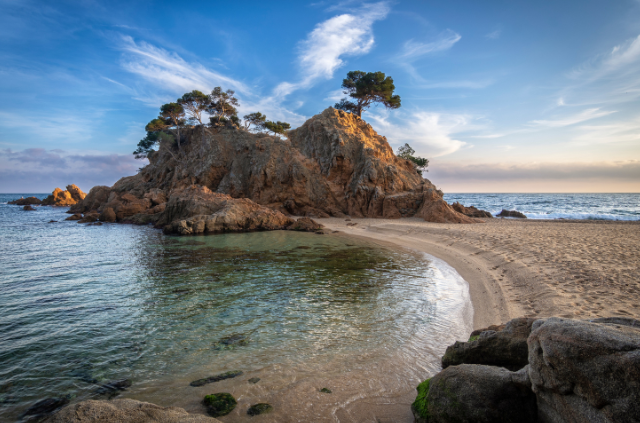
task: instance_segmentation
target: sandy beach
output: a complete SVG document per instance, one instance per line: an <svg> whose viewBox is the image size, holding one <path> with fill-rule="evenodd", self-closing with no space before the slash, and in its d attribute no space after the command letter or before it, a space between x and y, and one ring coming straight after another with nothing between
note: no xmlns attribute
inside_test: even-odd
<svg viewBox="0 0 640 423"><path fill-rule="evenodd" d="M479 328L505 322L512 318L522 316L540 317L557 316L576 318L615 316L640 318L640 222L545 220L487 219L483 224L439 224L426 222L416 218L398 219L358 219L326 218L317 220L330 230L378 240L421 251L442 259L454 267L468 283L474 310L474 327Z"/></svg>

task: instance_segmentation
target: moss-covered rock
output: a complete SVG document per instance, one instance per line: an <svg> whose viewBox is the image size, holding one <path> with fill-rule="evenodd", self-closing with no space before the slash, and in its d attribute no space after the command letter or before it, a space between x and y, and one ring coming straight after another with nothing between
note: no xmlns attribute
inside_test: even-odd
<svg viewBox="0 0 640 423"><path fill-rule="evenodd" d="M319 391L322 393L331 393L333 392L329 389L325 387L325 388L320 389Z"/></svg>
<svg viewBox="0 0 640 423"><path fill-rule="evenodd" d="M415 418L415 423L426 423L429 415L427 394L429 390L429 387L431 379L427 379L416 387L418 393L417 397L411 407Z"/></svg>
<svg viewBox="0 0 640 423"><path fill-rule="evenodd" d="M252 416L269 413L269 412L273 411L273 407L270 404L266 403L260 403L253 405L248 409L247 414L251 416Z"/></svg>
<svg viewBox="0 0 640 423"><path fill-rule="evenodd" d="M223 416L228 414L236 407L237 403L236 399L229 393L218 393L205 396L203 402L207 409L208 414L214 417L218 417Z"/></svg>
<svg viewBox="0 0 640 423"><path fill-rule="evenodd" d="M254 377L249 379L248 378L248 382L254 384L255 384L261 380L260 378Z"/></svg>

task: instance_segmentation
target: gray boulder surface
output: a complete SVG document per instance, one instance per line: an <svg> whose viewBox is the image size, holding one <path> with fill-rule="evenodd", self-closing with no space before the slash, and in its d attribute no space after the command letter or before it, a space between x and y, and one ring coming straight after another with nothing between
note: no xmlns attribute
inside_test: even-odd
<svg viewBox="0 0 640 423"><path fill-rule="evenodd" d="M154 404L128 399L119 399L111 401L105 401L89 400L67 406L59 412L48 419L46 423L221 423L217 419L203 415L189 414L184 409L176 407L162 407Z"/></svg>
<svg viewBox="0 0 640 423"><path fill-rule="evenodd" d="M528 364L528 350L527 339L531 331L532 324L536 319L522 317L509 321L502 330L486 330L473 332L469 342L457 342L453 345L448 347L442 359L442 367L446 368L453 365L466 364L480 364L504 367L514 371L522 368ZM500 327L493 327L489 329L500 329Z"/></svg>
<svg viewBox="0 0 640 423"><path fill-rule="evenodd" d="M536 398L531 390L526 368L516 373L503 368L491 366L463 364L449 367L424 383L428 384L426 391L418 387L419 395L412 407L416 423L451 423L455 422L496 423L536 423Z"/></svg>
<svg viewBox="0 0 640 423"><path fill-rule="evenodd" d="M559 318L550 318L535 322L529 340L529 357L530 365L528 371L538 403L541 422L640 422L640 322L630 319L613 318L590 321L581 321Z"/></svg>

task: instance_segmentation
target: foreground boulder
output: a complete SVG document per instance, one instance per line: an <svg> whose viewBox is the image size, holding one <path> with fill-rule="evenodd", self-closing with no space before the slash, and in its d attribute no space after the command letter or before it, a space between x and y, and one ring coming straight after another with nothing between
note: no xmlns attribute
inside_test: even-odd
<svg viewBox="0 0 640 423"><path fill-rule="evenodd" d="M521 420L546 423L605 422L612 423L640 422L640 321L622 318L602 318L585 321L557 318L535 320L520 318L508 322L505 326L481 331L476 340L447 350L449 367L418 386L418 396L413 406L416 422L451 422L468 423L490 421L500 422ZM521 338L527 332L527 365L515 373L501 367L505 360L514 357L513 350L520 358ZM468 361L479 361L496 365L490 366L475 364L455 364ZM519 418L514 419L513 411L518 403L521 411ZM526 401L535 397L535 409ZM512 335L500 340L499 333ZM505 351L498 351L496 345L502 345ZM481 339L491 340L482 345ZM502 410L498 416L496 410Z"/></svg>
<svg viewBox="0 0 640 423"><path fill-rule="evenodd" d="M448 347L442 359L443 369L453 365L466 364L483 364L504 367L511 370L518 370L528 365L528 346L527 342L532 326L536 319L526 318L518 318L510 321L500 330L490 330L474 331L471 335L469 342L457 342L453 345Z"/></svg>
<svg viewBox="0 0 640 423"><path fill-rule="evenodd" d="M559 422L640 422L640 322L629 319L618 319L618 323L608 323L606 319L595 320L591 322L557 318L535 321L529 340L529 374L538 402L540 421Z"/></svg>
<svg viewBox="0 0 640 423"><path fill-rule="evenodd" d="M418 387L418 396L412 407L416 423L442 423L463 422L486 423L536 423L536 398L530 388L530 383L526 371L512 372L502 368L480 365L463 365L447 368Z"/></svg>
<svg viewBox="0 0 640 423"><path fill-rule="evenodd" d="M129 399L117 399L110 401L103 401L89 400L68 406L47 420L48 423L106 423L110 422L125 423L221 423L216 419L202 415L190 414L180 407L165 407Z"/></svg>
<svg viewBox="0 0 640 423"><path fill-rule="evenodd" d="M8 202L8 204L23 206L30 205L41 205L43 201L35 197L28 197L26 198L22 198Z"/></svg>
<svg viewBox="0 0 640 423"><path fill-rule="evenodd" d="M211 128L203 141L201 129L181 131L181 153L166 144L149 156L150 164L133 176L122 178L112 187L94 187L83 201L70 208L71 213L102 212L108 208L113 209L117 222L171 226L168 231L188 234L220 231L233 226L253 226L254 217L224 221L223 214L253 208L254 204L271 209L285 216L326 217L418 217L431 222L454 223L472 223L481 221L459 213L443 200L443 193L430 182L422 178L411 161L396 157L385 137L379 135L361 118L349 113L329 108L287 134L288 139L251 132L232 127ZM191 187L208 190L210 194L226 195L234 200L244 199L253 202L234 205L230 198L212 200L206 213L199 212L196 206L183 210L179 219L167 220L175 211L175 198ZM268 218L278 227L279 214ZM220 212L215 218L204 218ZM218 206L224 201L226 209Z"/></svg>
<svg viewBox="0 0 640 423"><path fill-rule="evenodd" d="M86 196L87 195L78 188L75 184L71 184L73 185L68 185L64 191L59 188L56 188L51 195L49 195L46 199L42 201L42 205L57 206L70 206L74 205L79 202L83 201Z"/></svg>

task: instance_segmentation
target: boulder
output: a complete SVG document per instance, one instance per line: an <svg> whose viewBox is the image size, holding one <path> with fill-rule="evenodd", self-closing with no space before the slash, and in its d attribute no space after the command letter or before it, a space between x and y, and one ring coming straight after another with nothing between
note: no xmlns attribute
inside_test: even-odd
<svg viewBox="0 0 640 423"><path fill-rule="evenodd" d="M235 199L227 195L214 193L204 187L194 186L173 194L168 201L165 211L161 213L158 222L158 226L166 225L163 227L164 233L186 235L208 233L239 232L284 229L293 223L292 219L277 211L257 204L248 199ZM191 216L186 219L182 216Z"/></svg>
<svg viewBox="0 0 640 423"><path fill-rule="evenodd" d="M500 213L495 216L498 217L505 217L522 218L526 219L527 217L523 213L513 210L507 210L503 209Z"/></svg>
<svg viewBox="0 0 640 423"><path fill-rule="evenodd" d="M36 420L41 421L42 419L55 412L69 403L70 399L67 395L66 397L52 398L48 398L37 402L31 406L22 414L22 418L27 421L32 420Z"/></svg>
<svg viewBox="0 0 640 423"><path fill-rule="evenodd" d="M248 415L253 416L269 413L273 410L273 406L267 403L259 403L253 405L248 408L247 413Z"/></svg>
<svg viewBox="0 0 640 423"><path fill-rule="evenodd" d="M83 200L86 196L86 194L82 191L81 191L79 187L74 184L72 184L66 186L66 190L76 202L76 203Z"/></svg>
<svg viewBox="0 0 640 423"><path fill-rule="evenodd" d="M190 383L190 386L196 387L203 386L207 384L216 382L232 378L234 378L243 374L243 371L234 370L236 371L230 371L220 374L213 376L207 378L199 379Z"/></svg>
<svg viewBox="0 0 640 423"><path fill-rule="evenodd" d="M88 212L90 213L85 213L83 217L77 222L80 223L88 223L97 222L100 215L96 212Z"/></svg>
<svg viewBox="0 0 640 423"><path fill-rule="evenodd" d="M100 206L104 204L108 201L111 190L111 188L106 186L94 186L89 192L82 201L79 202L72 206L68 212L71 213L82 213L87 212L93 210L98 210Z"/></svg>
<svg viewBox="0 0 640 423"><path fill-rule="evenodd" d="M488 211L480 210L473 206L467 207L463 206L460 202L454 202L451 206L454 210L467 216L477 218L494 218Z"/></svg>
<svg viewBox="0 0 640 423"><path fill-rule="evenodd" d="M22 198L8 202L8 204L23 206L28 205L41 205L43 201L35 197L28 197L26 198Z"/></svg>
<svg viewBox="0 0 640 423"><path fill-rule="evenodd" d="M99 220L103 222L108 222L112 223L116 221L116 214L113 208L107 207L101 212L99 216Z"/></svg>
<svg viewBox="0 0 640 423"><path fill-rule="evenodd" d="M303 217L298 219L293 223L286 228L288 230L314 232L322 229L324 226L307 217Z"/></svg>
<svg viewBox="0 0 640 423"><path fill-rule="evenodd" d="M89 400L68 406L49 418L48 423L105 423L110 422L129 423L221 423L217 419L201 415L187 413L184 409L176 407L163 407L149 403L128 399L118 399L110 401Z"/></svg>
<svg viewBox="0 0 640 423"><path fill-rule="evenodd" d="M231 394L227 393L216 393L204 397L203 404L206 406L208 414L214 417L224 416L230 413L237 406L237 401Z"/></svg>
<svg viewBox="0 0 640 423"><path fill-rule="evenodd" d="M448 347L442 359L443 368L463 364L480 364L504 367L511 370L518 370L528 365L528 356L529 352L527 341L532 325L537 319L525 318L518 318L510 321L500 330L484 330L472 333L469 342L457 342L453 345Z"/></svg>
<svg viewBox="0 0 640 423"><path fill-rule="evenodd" d="M530 383L526 369L516 372L512 372L506 369L492 366L461 364L463 365L449 367L418 386L418 395L412 407L416 423L533 423L537 421L536 398L530 387Z"/></svg>
<svg viewBox="0 0 640 423"><path fill-rule="evenodd" d="M78 213L77 214L73 214L73 215L66 218L65 220L71 221L75 221L78 220L78 221L82 219L82 214Z"/></svg>
<svg viewBox="0 0 640 423"><path fill-rule="evenodd" d="M24 211L34 211L37 210L30 205L25 205L23 208Z"/></svg>
<svg viewBox="0 0 640 423"><path fill-rule="evenodd" d="M534 322L529 340L529 364L528 372L538 403L540 422L640 422L640 322L630 319L613 318L582 321L559 318L550 318Z"/></svg>

